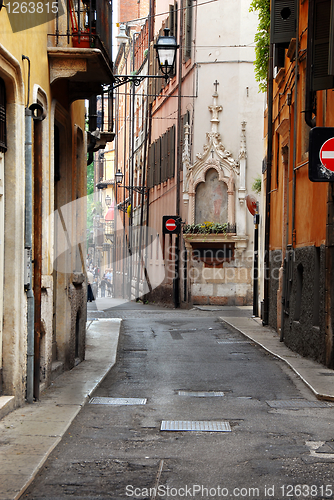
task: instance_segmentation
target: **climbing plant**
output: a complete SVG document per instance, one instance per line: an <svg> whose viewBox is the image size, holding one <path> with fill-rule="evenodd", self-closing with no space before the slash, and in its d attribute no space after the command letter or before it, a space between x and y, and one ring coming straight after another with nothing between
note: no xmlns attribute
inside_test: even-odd
<svg viewBox="0 0 334 500"><path fill-rule="evenodd" d="M257 32L254 37L255 45L255 54L256 56L254 64L255 68L255 77L257 82L259 82L259 90L264 93L267 89L268 69L269 56L270 34L270 0L252 0L249 11L257 11L259 20Z"/></svg>

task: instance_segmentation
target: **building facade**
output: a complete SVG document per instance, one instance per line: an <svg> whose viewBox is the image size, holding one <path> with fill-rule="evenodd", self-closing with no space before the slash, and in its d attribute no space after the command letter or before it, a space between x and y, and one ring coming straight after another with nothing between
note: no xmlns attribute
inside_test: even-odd
<svg viewBox="0 0 334 500"><path fill-rule="evenodd" d="M124 95L122 105L116 107L121 117L128 116L128 140L124 140L125 124L121 124L116 131L117 164L125 174L128 186L136 185L144 196L129 192L133 199L130 225L149 227L150 236L143 247L147 248L145 264L149 275L149 262L156 269L157 281L150 284L147 299L176 305L203 304L252 304L253 220L246 207L245 197L252 192L252 183L260 175L263 154L262 133L263 96L259 93L253 70L254 52L252 45L258 17L249 11L249 3L241 1L233 6L221 1L203 7L187 0L177 4L163 1L150 4L148 21L138 34L131 33L131 19L127 19L129 41L121 45L115 67L116 71L125 53L132 65L127 70L135 70L137 75L158 75L159 71L153 46L166 27L179 45L174 71L167 81L157 78L144 79L134 94L133 105L129 94L128 109L134 111L126 115ZM165 215L179 216L182 221L180 234L170 234L161 226ZM161 272L165 272L165 278L159 284ZM136 280L129 287L134 290ZM161 248L161 259L157 247Z"/></svg>
<svg viewBox="0 0 334 500"><path fill-rule="evenodd" d="M101 93L101 83L111 84L113 80L111 65L111 43L108 25L111 20L111 8L108 2L97 2L94 12L90 10L86 3L78 2L76 8L68 11L66 2L59 2L52 13L13 16L8 8L0 11L0 72L1 128L0 261L1 290L0 303L0 395L16 406L40 398L40 393L58 373L72 368L85 357L86 302L86 181L87 151L85 99ZM102 12L106 21L101 27Z"/></svg>
<svg viewBox="0 0 334 500"><path fill-rule="evenodd" d="M271 47L272 62L270 66L268 90L268 106L266 117L268 147L264 177L266 184L266 265L263 321L280 331L281 338L289 347L303 356L312 358L333 368L333 225L333 194L331 173L323 164L320 154L320 146L314 154L314 143L311 137L320 132L320 142L325 142L334 124L333 105L333 12L330 1L322 0L288 2L286 6L276 0L272 4ZM284 7L288 8L284 26L282 16L278 15Z"/></svg>

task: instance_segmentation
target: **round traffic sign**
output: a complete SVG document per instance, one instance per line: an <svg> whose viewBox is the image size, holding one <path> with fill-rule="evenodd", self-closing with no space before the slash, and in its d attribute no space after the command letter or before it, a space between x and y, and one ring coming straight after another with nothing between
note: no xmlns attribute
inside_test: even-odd
<svg viewBox="0 0 334 500"><path fill-rule="evenodd" d="M322 165L324 165L326 169L330 170L330 171L334 172L334 137L328 139L322 146L320 150L320 158Z"/></svg>
<svg viewBox="0 0 334 500"><path fill-rule="evenodd" d="M175 230L177 226L175 220L173 219L168 219L165 224L166 229L169 231L173 231Z"/></svg>

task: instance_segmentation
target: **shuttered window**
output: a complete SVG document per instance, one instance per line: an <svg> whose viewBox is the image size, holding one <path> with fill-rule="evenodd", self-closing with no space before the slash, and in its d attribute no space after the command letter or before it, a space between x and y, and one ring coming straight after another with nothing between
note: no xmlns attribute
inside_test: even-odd
<svg viewBox="0 0 334 500"><path fill-rule="evenodd" d="M6 93L4 80L0 78L0 151L2 152L6 152L7 148L6 127Z"/></svg>
<svg viewBox="0 0 334 500"><path fill-rule="evenodd" d="M155 146L155 163L154 161L155 166L154 171L154 185L159 185L161 181L161 138L160 138L156 141Z"/></svg>
<svg viewBox="0 0 334 500"><path fill-rule="evenodd" d="M184 31L184 60L187 61L191 56L191 43L192 23L192 16L193 18L192 11L193 11L192 0L186 0L185 14Z"/></svg>
<svg viewBox="0 0 334 500"><path fill-rule="evenodd" d="M161 182L165 182L167 179L167 175L168 157L167 136L167 132L162 136L161 141Z"/></svg>
<svg viewBox="0 0 334 500"><path fill-rule="evenodd" d="M334 87L334 80L333 75L328 72L334 69L330 63L330 55L333 56L333 49L330 50L330 38L333 39L333 25L334 21L331 17L331 0L315 0L314 7L314 13L309 18L309 28L313 33L313 47L308 47L311 53L311 57L308 61L308 71L311 71L312 79L312 90L316 91Z"/></svg>
<svg viewBox="0 0 334 500"><path fill-rule="evenodd" d="M148 187L151 188L154 186L166 181L169 178L173 178L175 169L175 124L169 130L149 146L148 159Z"/></svg>
<svg viewBox="0 0 334 500"><path fill-rule="evenodd" d="M175 165L175 125L174 125L168 130L167 145L168 150L167 153L168 158L167 163L167 176L168 178L172 178L174 177Z"/></svg>

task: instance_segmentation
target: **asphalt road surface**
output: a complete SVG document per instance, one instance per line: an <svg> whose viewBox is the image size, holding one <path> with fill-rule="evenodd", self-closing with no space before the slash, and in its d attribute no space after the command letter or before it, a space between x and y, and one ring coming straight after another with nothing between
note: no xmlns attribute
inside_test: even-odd
<svg viewBox="0 0 334 500"><path fill-rule="evenodd" d="M94 399L84 407L23 497L30 500L96 499L180 499L185 498L208 499L228 498L263 499L334 499L334 407L316 407L319 403L302 382L282 363L245 339L242 335L225 328L219 319L219 311L180 311L134 304L125 304L104 313L103 317L123 317L117 363L94 394ZM186 430L161 430L162 421L172 427L204 428L217 429L212 431ZM147 403L143 404L100 404L116 401L103 398L124 398L118 402Z"/></svg>

